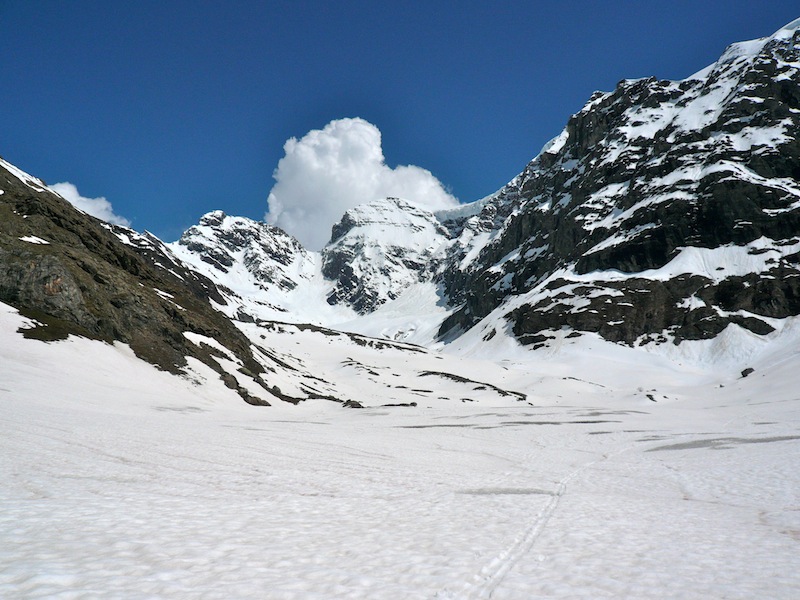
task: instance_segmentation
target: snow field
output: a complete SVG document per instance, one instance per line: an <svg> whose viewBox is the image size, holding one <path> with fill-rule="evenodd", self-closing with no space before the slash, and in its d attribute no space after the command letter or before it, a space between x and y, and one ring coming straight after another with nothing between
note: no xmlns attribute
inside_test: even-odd
<svg viewBox="0 0 800 600"><path fill-rule="evenodd" d="M527 380L523 362L487 366L480 375L498 384L527 381L535 406L486 395L471 403L441 401L420 406L347 410L329 400L251 408L196 363L193 376L203 386L162 373L134 358L126 348L77 339L51 344L22 339L15 331L25 321L8 308L0 316L0 595L4 598L472 598L627 597L650 598L795 598L800 587L800 477L796 355L766 356L749 377L697 373L682 382L654 356L639 370L624 351L599 365L577 353L528 364ZM404 382L417 365L397 366ZM659 402L650 402L640 390L657 390ZM463 361L475 376L480 362Z"/></svg>

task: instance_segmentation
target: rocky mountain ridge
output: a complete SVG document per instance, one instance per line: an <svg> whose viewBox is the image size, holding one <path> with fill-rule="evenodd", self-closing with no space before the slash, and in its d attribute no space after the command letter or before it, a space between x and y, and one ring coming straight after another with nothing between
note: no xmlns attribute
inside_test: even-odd
<svg viewBox="0 0 800 600"><path fill-rule="evenodd" d="M761 335L772 330L771 320L799 314L796 259L800 237L800 58L800 21L795 21L768 38L731 45L717 63L683 81L625 80L613 92L595 94L555 140L493 200L518 202L523 208L504 223L503 229L467 269L468 277L446 279L450 291L464 295L465 303L441 328L468 328L505 303L504 316L521 342L546 342L545 332L564 328L598 333L604 338L629 344L656 339L700 339L717 335L731 322Z"/></svg>
<svg viewBox="0 0 800 600"><path fill-rule="evenodd" d="M465 362L440 356L416 345L339 331L308 323L287 323L273 317L278 308L261 299L266 291L304 291L289 278L316 280L322 275L314 256L302 249L293 238L269 226L215 212L206 216L184 239L185 245L167 245L149 234L106 223L77 209L37 179L2 160L0 170L0 306L5 312L19 312L25 323L17 333L51 343L75 336L130 348L138 358L185 379L189 385L201 385L215 378L251 405L318 400L354 407L383 402L388 406L416 406L417 402L481 401L524 402L527 395L476 379ZM191 260L206 252L202 266L235 287L214 282L178 256L182 250ZM406 385L420 377L432 383L423 387ZM252 273L257 273L263 284L253 291ZM262 318L258 309L272 311L271 319Z"/></svg>
<svg viewBox="0 0 800 600"><path fill-rule="evenodd" d="M165 244L150 235L103 223L71 207L41 182L4 162L0 166L2 233L0 237L0 299L41 322L32 334L48 339L73 334L129 344L138 356L168 370L186 373L195 359L210 367L249 403L324 398L358 402L341 373L367 373L380 386L388 386L382 354L412 365L418 374L428 372L422 365L434 355L410 342L459 354L467 337L473 347L501 338L535 349L586 335L634 347L716 338L733 329L757 337L769 336L800 313L800 19L767 38L731 45L717 62L683 81L622 80L613 92L595 94L514 180L489 198L434 214L404 199L386 198L349 210L333 228L331 240L320 253L307 251L296 239L275 227L214 210L173 244ZM451 365L444 380L488 390ZM392 401L409 403L424 390L398 390ZM317 350L307 354L295 347L299 339L312 340ZM334 344L336 361L319 349Z"/></svg>
<svg viewBox="0 0 800 600"><path fill-rule="evenodd" d="M318 258L327 303L351 308L356 316L373 313L419 283L438 285L438 301L449 308L439 328L438 340L452 340L480 323L487 336L508 327L522 344L546 344L555 332L567 328L576 335L591 332L611 341L630 344L712 338L732 324L762 335L774 330L778 320L800 313L797 262L800 238L800 140L800 40L797 20L769 37L731 45L717 62L681 82L650 79L622 80L612 93L596 93L522 173L496 194L472 204L434 214L400 199L384 199L349 211L333 229L332 239Z"/></svg>
<svg viewBox="0 0 800 600"><path fill-rule="evenodd" d="M265 369L254 357L252 344L231 321L210 305L226 302L213 282L184 265L154 236L103 222L74 208L40 181L4 161L0 161L0 301L9 304L34 320L36 326L23 332L25 336L54 341L72 335L127 344L138 357L170 372L181 373L190 360L196 360L218 373L228 387L237 391L243 399L254 404L268 404L267 400L245 389L239 378L249 379L257 388L266 386L261 376ZM237 364L233 373L220 364L221 355Z"/></svg>

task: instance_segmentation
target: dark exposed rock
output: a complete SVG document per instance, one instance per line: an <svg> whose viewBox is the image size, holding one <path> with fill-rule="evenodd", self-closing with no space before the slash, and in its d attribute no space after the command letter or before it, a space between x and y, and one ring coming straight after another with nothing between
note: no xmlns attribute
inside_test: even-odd
<svg viewBox="0 0 800 600"><path fill-rule="evenodd" d="M800 314L797 247L800 242L800 108L800 30L783 30L768 40L731 46L717 63L697 77L678 82L647 79L622 81L612 93L596 93L584 108L570 119L564 132L487 204L512 208L498 233L471 264L444 272L445 293L462 306L441 325L440 336L446 340L473 326L508 299L526 293L532 301L519 303L506 315L515 333L524 344L547 344L549 331L569 329L599 333L604 339L631 344L639 340L678 341L714 337L732 322L762 336L774 330L767 320ZM688 248L707 250L738 248L738 253L703 254L700 263L654 276L649 274L666 266ZM761 254L764 259L745 269L736 263Z"/></svg>
<svg viewBox="0 0 800 600"><path fill-rule="evenodd" d="M264 370L252 354L249 342L226 317L212 308L208 301L225 302L211 281L186 268L155 237L104 223L78 210L43 186L27 183L0 165L0 251L0 299L41 324L25 334L43 340L60 339L72 334L110 342L118 341L128 344L137 356L167 371L180 373L188 357L195 357L221 374L223 370L209 348L195 345L183 335L187 331L215 339L233 354L256 382L263 386L260 375ZM232 387L251 403L266 403L247 393L236 382Z"/></svg>

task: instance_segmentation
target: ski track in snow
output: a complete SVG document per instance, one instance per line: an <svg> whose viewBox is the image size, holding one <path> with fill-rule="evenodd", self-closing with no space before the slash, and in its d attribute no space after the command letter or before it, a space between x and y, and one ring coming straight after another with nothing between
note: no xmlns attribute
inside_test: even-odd
<svg viewBox="0 0 800 600"><path fill-rule="evenodd" d="M535 542L556 509L561 498L566 491L566 483L578 472L575 472L560 482L557 490L553 493L551 498L532 523L522 532L513 545L496 557L475 576L476 583L468 582L464 590L458 594L453 595L454 598L491 598L493 593L510 569L531 550Z"/></svg>
<svg viewBox="0 0 800 600"><path fill-rule="evenodd" d="M567 491L567 484L583 472L598 463L609 458L609 455L605 455L600 459L591 461L583 465L559 481L556 490L550 493L542 492L551 497L535 518L519 535L513 544L492 560L457 594L449 596L453 598L464 598L487 599L492 598L494 592L514 565L530 552L563 498Z"/></svg>

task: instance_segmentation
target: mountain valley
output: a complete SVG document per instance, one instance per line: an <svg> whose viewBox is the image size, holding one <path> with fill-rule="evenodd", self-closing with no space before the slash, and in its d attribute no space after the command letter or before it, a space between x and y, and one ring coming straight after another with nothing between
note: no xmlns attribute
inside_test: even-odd
<svg viewBox="0 0 800 600"><path fill-rule="evenodd" d="M38 179L0 158L0 481L0 596L9 597L529 598L533 597L794 598L800 588L800 462L800 57L800 19L762 39L732 44L716 63L683 80L623 79L612 92L596 92L516 178L491 196L434 213L406 198L386 197L349 209L332 228L330 242L313 252L278 227L215 209L173 242L102 221L76 208Z"/></svg>

